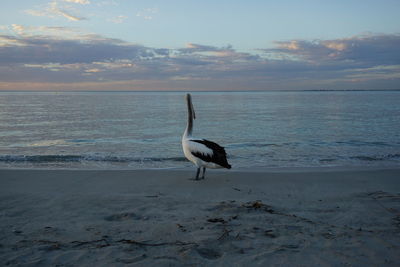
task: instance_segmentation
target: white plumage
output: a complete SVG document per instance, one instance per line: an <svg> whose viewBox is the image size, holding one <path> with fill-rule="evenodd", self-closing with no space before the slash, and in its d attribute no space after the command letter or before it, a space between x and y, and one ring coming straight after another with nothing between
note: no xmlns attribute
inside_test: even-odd
<svg viewBox="0 0 400 267"><path fill-rule="evenodd" d="M197 168L196 179L199 180L200 168L203 168L203 172L202 177L204 180L205 172L206 168L226 168L230 169L231 165L227 162L226 155L224 148L213 142L205 139L197 138L192 137L193 120L195 119L195 114L192 103L190 94L186 94L186 98L188 109L188 121L187 126L182 138L182 145L184 154L187 159L195 164Z"/></svg>

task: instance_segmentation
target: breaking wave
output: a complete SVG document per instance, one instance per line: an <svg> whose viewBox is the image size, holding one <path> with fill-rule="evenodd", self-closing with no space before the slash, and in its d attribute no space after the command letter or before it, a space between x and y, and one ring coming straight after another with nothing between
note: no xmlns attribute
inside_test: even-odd
<svg viewBox="0 0 400 267"><path fill-rule="evenodd" d="M119 163L142 162L158 162L171 161L175 162L186 161L185 157L146 157L140 158L117 156L110 156L76 155L4 155L0 157L0 162L7 163L57 163L80 162L86 161L89 162L104 162Z"/></svg>

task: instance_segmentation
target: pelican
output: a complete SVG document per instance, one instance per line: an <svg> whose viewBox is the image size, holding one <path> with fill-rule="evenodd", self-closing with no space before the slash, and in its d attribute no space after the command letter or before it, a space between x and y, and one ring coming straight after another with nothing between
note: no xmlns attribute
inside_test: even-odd
<svg viewBox="0 0 400 267"><path fill-rule="evenodd" d="M225 168L230 169L231 165L227 162L226 153L224 148L213 142L205 139L196 138L192 137L193 120L196 118L190 94L186 94L186 98L188 110L188 117L187 126L183 135L182 140L182 145L184 154L187 159L196 165L197 169L196 178L194 179L199 180L200 169L203 168L202 179L204 179L205 175L206 168Z"/></svg>

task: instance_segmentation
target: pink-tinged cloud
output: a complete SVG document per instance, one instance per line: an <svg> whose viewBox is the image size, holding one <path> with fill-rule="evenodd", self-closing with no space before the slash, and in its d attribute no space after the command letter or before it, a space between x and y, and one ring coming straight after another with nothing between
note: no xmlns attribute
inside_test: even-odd
<svg viewBox="0 0 400 267"><path fill-rule="evenodd" d="M179 90L257 90L280 89L400 89L400 35L377 35L361 36L332 40L294 40L276 43L276 48L261 49L256 53L246 53L235 50L232 46L220 47L190 43L185 47L174 49L149 47L103 36L73 32L63 35L37 35L35 30L16 24L13 31L20 34L16 36L0 35L0 90L21 89L33 89L92 90ZM61 28L67 33L69 28ZM41 29L48 32L52 29Z"/></svg>
<svg viewBox="0 0 400 267"><path fill-rule="evenodd" d="M294 40L286 42L277 42L277 47L270 49L264 49L263 52L274 54L281 54L287 56L294 57L300 60L305 60L317 63L325 62L336 63L345 61L351 64L365 64L369 61L371 65L378 64L399 64L400 60L400 35L395 34L391 35L385 35L371 35L355 36L350 38L346 38L334 40L316 40L312 41L300 40Z"/></svg>
<svg viewBox="0 0 400 267"><path fill-rule="evenodd" d="M79 12L76 9L66 5L63 5L62 2L55 1L51 1L44 7L40 7L36 9L33 9L25 10L25 14L26 13L33 16L46 17L53 18L62 17L67 19L71 21L77 21L86 20L86 18L75 14ZM84 0L64 0L64 2L71 2L81 4L88 4L91 2Z"/></svg>
<svg viewBox="0 0 400 267"><path fill-rule="evenodd" d="M90 1L88 0L63 0L64 2L68 2L72 3L85 5L90 4Z"/></svg>

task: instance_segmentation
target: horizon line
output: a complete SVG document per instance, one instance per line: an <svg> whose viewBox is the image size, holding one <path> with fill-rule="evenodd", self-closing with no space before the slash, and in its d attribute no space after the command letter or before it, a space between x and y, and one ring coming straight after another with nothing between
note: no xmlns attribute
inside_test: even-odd
<svg viewBox="0 0 400 267"><path fill-rule="evenodd" d="M204 93L221 92L242 92L240 93L247 92L329 92L336 91L340 92L353 91L400 91L400 87L399 89L279 89L257 90L18 90L20 89L12 90L0 90L0 93L5 92L54 92L52 93L59 92L88 92L86 93L95 92L99 93L103 92L107 93L114 92L123 92L127 93L132 92L160 92L158 93L167 92L200 92Z"/></svg>

